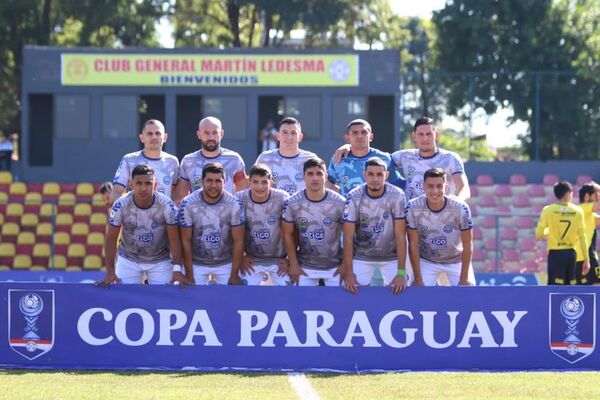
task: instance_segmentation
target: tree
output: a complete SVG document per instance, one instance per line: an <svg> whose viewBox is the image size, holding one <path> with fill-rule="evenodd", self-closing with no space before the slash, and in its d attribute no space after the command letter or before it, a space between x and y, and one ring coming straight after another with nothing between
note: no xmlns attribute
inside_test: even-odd
<svg viewBox="0 0 600 400"><path fill-rule="evenodd" d="M120 0L5 0L0 3L0 127L10 132L20 131L20 88L22 65L22 50L25 45L97 46L102 47L146 46L158 46L154 25L157 18L162 14L165 1L160 0L140 0L134 1Z"/></svg>
<svg viewBox="0 0 600 400"><path fill-rule="evenodd" d="M591 33L588 25L584 31L575 32L568 27L577 4L586 8L596 2L592 0L570 1L531 0L480 1L475 0L455 0L434 15L433 20L437 27L438 35L436 46L438 69L451 72L472 71L472 96L469 100L468 79L456 79L448 85L449 95L447 105L449 113L455 113L470 102L475 109L481 107L488 113L494 113L499 106L512 106L516 119L529 121L530 134L521 139L532 159L537 145L542 159L598 158L600 139L591 133L598 125L598 117L588 110L598 110L598 102L590 89L591 82L577 71L576 59L586 48L585 42ZM536 110L536 83L540 89L539 96L541 102ZM536 135L535 127L539 127L540 143L535 143ZM538 71L549 71L542 75ZM539 126L535 120L539 115Z"/></svg>

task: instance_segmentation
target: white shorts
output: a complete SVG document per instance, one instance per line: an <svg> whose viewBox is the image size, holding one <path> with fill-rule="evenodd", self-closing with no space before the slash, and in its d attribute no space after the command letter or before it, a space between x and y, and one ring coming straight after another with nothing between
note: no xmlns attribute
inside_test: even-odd
<svg viewBox="0 0 600 400"><path fill-rule="evenodd" d="M289 284L289 278L287 275L283 276L279 276L277 273L279 268L277 264L273 264L269 265L254 265L254 272L250 275L243 275L242 280L246 285L253 286L265 284L270 280L274 286L285 286Z"/></svg>
<svg viewBox="0 0 600 400"><path fill-rule="evenodd" d="M211 276L215 280L216 284L223 285L227 285L231 274L232 265L231 263L228 263L217 266L204 266L193 264L193 273L196 286L197 285L208 285L211 281Z"/></svg>
<svg viewBox="0 0 600 400"><path fill-rule="evenodd" d="M425 286L436 286L438 283L438 279L442 273L445 274L451 286L458 286L460 279L460 277L462 262L443 264L433 263L427 260L420 258L420 267L423 280ZM471 283L471 276L469 276L469 280Z"/></svg>
<svg viewBox="0 0 600 400"><path fill-rule="evenodd" d="M334 276L338 268L334 268L325 270L319 270L309 269L303 268L303 270L308 276L300 275L298 286L318 286L319 280L323 279L325 283L325 286L340 286L340 275Z"/></svg>
<svg viewBox="0 0 600 400"><path fill-rule="evenodd" d="M363 286L372 284L371 283L373 275L376 269L379 269L383 279L385 287L389 285L397 274L398 264L397 260L383 261L375 261L353 260L353 261L353 271L359 285Z"/></svg>
<svg viewBox="0 0 600 400"><path fill-rule="evenodd" d="M167 284L171 281L173 273L173 268L171 260L169 260L153 263L138 263L127 259L123 257L118 257L115 266L115 272L118 278L125 284L139 284L143 283L144 279L147 279L149 284Z"/></svg>

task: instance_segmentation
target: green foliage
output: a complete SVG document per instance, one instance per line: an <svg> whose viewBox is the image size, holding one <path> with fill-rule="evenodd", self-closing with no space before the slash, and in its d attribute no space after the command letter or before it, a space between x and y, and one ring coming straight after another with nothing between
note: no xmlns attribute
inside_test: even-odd
<svg viewBox="0 0 600 400"><path fill-rule="evenodd" d="M437 65L440 70L452 72L473 71L472 99L469 99L468 79L448 79L445 86L448 90L447 113L456 113L470 101L475 109L480 107L492 114L501 106L513 107L515 119L528 121L532 132L522 139L529 155L533 157L535 145L536 112L539 111L540 135L540 155L542 159L596 159L600 154L600 136L596 134L600 126L600 100L595 93L597 87L589 72L587 76L576 69L587 58L597 35L597 20L585 22L582 16L589 8L598 10L598 2L594 0L561 1L541 0L511 0L497 1L455 0L433 16L438 30L438 39L436 43ZM536 110L536 76L539 76L541 107ZM521 71L549 71L543 74L527 73ZM562 75L552 71L563 71Z"/></svg>
<svg viewBox="0 0 600 400"><path fill-rule="evenodd" d="M451 130L441 131L437 145L443 149L455 152L460 155L463 160L492 161L496 158L494 153L488 148L485 140L471 140L470 143L467 135L463 132L458 132ZM407 138L402 144L403 149L416 147L410 135Z"/></svg>

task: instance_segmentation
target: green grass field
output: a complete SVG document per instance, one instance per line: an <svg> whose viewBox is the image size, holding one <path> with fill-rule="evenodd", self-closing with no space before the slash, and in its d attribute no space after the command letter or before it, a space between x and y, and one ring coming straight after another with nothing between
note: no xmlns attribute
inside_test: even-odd
<svg viewBox="0 0 600 400"><path fill-rule="evenodd" d="M109 400L126 399L138 400L147 399L299 399L298 395L288 381L288 375L281 373L207 373L105 372L67 371L41 372L18 370L0 370L0 399L105 399ZM308 374L308 380L321 399L447 399L600 399L600 373L594 372L468 373L433 373L400 373L353 375L325 374Z"/></svg>

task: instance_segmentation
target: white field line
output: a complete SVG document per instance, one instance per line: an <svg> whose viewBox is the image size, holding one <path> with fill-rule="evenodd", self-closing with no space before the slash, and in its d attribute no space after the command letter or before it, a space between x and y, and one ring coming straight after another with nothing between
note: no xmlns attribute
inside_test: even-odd
<svg viewBox="0 0 600 400"><path fill-rule="evenodd" d="M320 400L320 397L305 375L300 373L288 373L288 380L290 384L297 394L300 400Z"/></svg>

